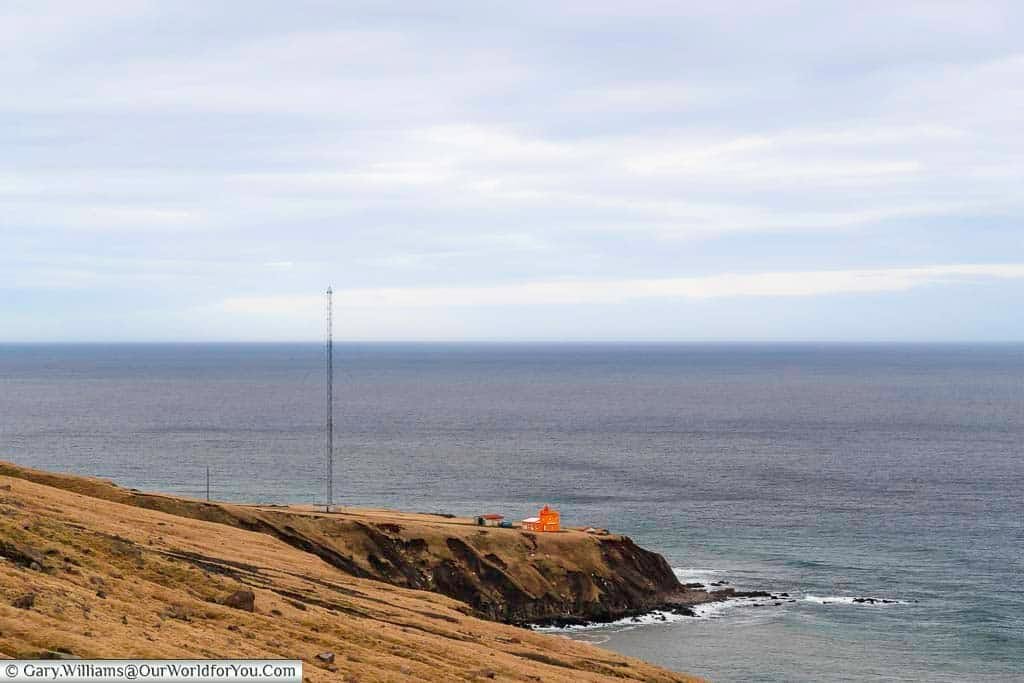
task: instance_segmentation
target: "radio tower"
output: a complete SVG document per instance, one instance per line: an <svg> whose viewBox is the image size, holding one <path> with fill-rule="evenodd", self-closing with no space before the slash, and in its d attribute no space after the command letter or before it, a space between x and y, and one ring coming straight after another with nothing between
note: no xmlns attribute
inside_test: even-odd
<svg viewBox="0 0 1024 683"><path fill-rule="evenodd" d="M332 327L333 305L333 291L330 285L326 291L327 325L326 346L327 402L327 494L326 511L330 512L333 501L333 391L334 386L333 359L333 331Z"/></svg>

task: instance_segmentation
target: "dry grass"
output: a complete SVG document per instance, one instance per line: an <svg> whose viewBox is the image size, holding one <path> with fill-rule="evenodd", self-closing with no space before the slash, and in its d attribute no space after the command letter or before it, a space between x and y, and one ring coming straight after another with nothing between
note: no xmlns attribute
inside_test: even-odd
<svg viewBox="0 0 1024 683"><path fill-rule="evenodd" d="M470 519L357 508L336 508L330 515L305 506L265 506L216 503L124 489L103 480L38 471L0 462L0 473L100 499L265 533L319 556L350 575L384 581L398 586L432 590L471 604L489 619L511 622L575 615L603 618L607 610L639 609L660 604L664 596L681 588L664 559L615 534L595 536L574 528L558 533L526 533L521 530L477 527Z"/></svg>
<svg viewBox="0 0 1024 683"><path fill-rule="evenodd" d="M345 574L322 560L265 534L191 517L195 503L162 496L156 510L127 504L132 493L97 480L30 473L5 465L0 468L0 632L0 653L9 657L35 657L46 651L67 651L83 657L222 658L302 658L307 680L316 681L492 680L595 681L605 680L682 681L688 678L578 642L475 619L462 603L436 594L402 588ZM256 594L254 613L217 604L236 590L251 590ZM31 609L21 609L11 604L30 592L36 596ZM315 659L322 651L336 653L333 666ZM427 516L418 523L457 526ZM357 513L404 522L382 512Z"/></svg>

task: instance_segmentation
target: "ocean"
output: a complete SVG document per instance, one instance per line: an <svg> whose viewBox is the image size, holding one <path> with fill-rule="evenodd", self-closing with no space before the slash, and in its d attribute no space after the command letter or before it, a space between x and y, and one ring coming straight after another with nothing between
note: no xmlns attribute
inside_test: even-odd
<svg viewBox="0 0 1024 683"><path fill-rule="evenodd" d="M344 504L463 514L497 511L514 518L528 516L545 502L560 509L565 524L609 527L662 554L686 580L790 593L786 601L747 601L704 609L701 616L616 624L561 633L715 681L921 680L1024 681L1024 345L656 344L337 344L335 499ZM69 344L65 345L0 345L0 457L28 466L107 477L127 487L204 497L207 466L215 499L282 503L324 501L324 350L317 344ZM884 604L855 603L859 596L893 600Z"/></svg>

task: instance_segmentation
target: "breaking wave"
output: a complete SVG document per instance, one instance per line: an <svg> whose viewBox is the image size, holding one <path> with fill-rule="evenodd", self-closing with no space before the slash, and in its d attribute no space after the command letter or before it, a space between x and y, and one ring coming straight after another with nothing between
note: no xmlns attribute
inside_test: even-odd
<svg viewBox="0 0 1024 683"><path fill-rule="evenodd" d="M615 621L555 626L532 626L534 630L545 632L572 632L626 629L633 627L723 618L738 609L780 607L794 603L823 605L880 606L910 605L913 601L867 596L820 596L809 594L802 596L784 594L756 597L742 597L690 606L691 614L657 610L637 616L623 618ZM689 567L672 569L681 583L701 583L710 588L715 584L729 584L727 580L722 579L726 572L714 569Z"/></svg>
<svg viewBox="0 0 1024 683"><path fill-rule="evenodd" d="M725 573L721 570L691 567L681 568L673 567L672 570L678 580L683 583L705 583L713 581Z"/></svg>
<svg viewBox="0 0 1024 683"><path fill-rule="evenodd" d="M863 606L877 606L910 604L910 601L893 599L861 596L817 596L808 594L801 599L804 602L825 605L835 604Z"/></svg>
<svg viewBox="0 0 1024 683"><path fill-rule="evenodd" d="M696 617L676 613L656 610L636 617L629 617L610 622L597 622L585 624L561 626L532 626L533 630L543 632L566 632L585 631L646 625L678 622L688 620L692 620Z"/></svg>

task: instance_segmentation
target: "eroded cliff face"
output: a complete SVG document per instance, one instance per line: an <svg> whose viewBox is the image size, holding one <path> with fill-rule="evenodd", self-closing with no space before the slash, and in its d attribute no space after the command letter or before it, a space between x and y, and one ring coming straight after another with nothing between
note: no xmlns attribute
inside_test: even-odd
<svg viewBox="0 0 1024 683"><path fill-rule="evenodd" d="M423 529L394 525L374 540L386 548L386 561L374 562L375 568L388 581L439 592L464 602L486 618L511 623L571 620L611 620L651 609L680 588L666 560L621 536L596 537L575 533L566 538L508 530L479 530L468 533L448 531L446 538L417 536Z"/></svg>
<svg viewBox="0 0 1024 683"><path fill-rule="evenodd" d="M468 520L435 515L348 509L325 514L298 508L258 507L203 502L127 490L104 481L39 472L0 463L0 474L20 477L110 501L268 534L295 548L317 556L349 575L386 582L393 585L436 592L460 600L472 613L490 620L516 624L614 620L660 607L698 603L717 597L699 590L686 590L679 584L665 559L618 534L595 535L572 529L558 533L532 533L519 530L477 527Z"/></svg>

